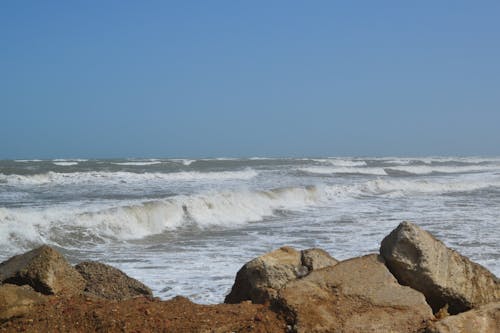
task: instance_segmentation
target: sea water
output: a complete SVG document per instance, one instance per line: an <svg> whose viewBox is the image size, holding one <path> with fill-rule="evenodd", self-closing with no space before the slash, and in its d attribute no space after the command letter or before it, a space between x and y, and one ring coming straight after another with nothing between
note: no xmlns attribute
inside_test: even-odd
<svg viewBox="0 0 500 333"><path fill-rule="evenodd" d="M284 245L300 248L321 247L339 260L378 251L381 240L403 220L410 220L428 230L450 246L500 275L500 158L461 157L385 158L337 158L156 159L89 160L83 159L31 160L0 160L0 261L45 243L56 247L73 263L88 260L96 260L115 266L151 287L157 296L164 298L182 295L202 303L220 303L230 289L237 271L248 260Z"/></svg>

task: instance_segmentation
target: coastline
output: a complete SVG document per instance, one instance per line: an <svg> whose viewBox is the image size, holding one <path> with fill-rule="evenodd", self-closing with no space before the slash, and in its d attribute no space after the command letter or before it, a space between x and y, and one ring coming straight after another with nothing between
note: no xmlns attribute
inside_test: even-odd
<svg viewBox="0 0 500 333"><path fill-rule="evenodd" d="M403 222L381 241L380 253L338 261L321 249L296 250L290 247L283 247L254 259L244 265L237 274L231 293L226 298L226 304L201 305L179 296L165 302L153 296L150 289L115 268L95 262L72 266L54 249L44 246L14 257L0 264L0 298L4 301L0 308L0 332L34 332L47 331L74 332L328 332L336 330L347 332L446 332L449 327L457 329L465 322L476 321L484 332L498 332L500 313L500 280L486 269L447 247L429 233L408 222ZM454 276L442 275L442 267L447 267Z"/></svg>

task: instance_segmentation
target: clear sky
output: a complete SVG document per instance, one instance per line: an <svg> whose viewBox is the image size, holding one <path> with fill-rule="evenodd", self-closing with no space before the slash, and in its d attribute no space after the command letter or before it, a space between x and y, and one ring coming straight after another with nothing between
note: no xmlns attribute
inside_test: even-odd
<svg viewBox="0 0 500 333"><path fill-rule="evenodd" d="M102 1L30 1L0 0L0 158L113 157L205 157L228 156L500 155L500 1Z"/></svg>

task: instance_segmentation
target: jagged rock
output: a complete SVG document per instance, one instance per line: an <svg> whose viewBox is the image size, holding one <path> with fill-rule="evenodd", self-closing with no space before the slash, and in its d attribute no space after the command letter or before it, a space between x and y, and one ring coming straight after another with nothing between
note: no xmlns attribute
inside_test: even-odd
<svg viewBox="0 0 500 333"><path fill-rule="evenodd" d="M275 298L278 290L290 281L307 274L308 269L302 265L300 252L290 247L281 247L281 248L254 259L244 265L238 272L236 276L235 282L230 293L225 298L225 303L238 303L245 300L250 300L255 303L263 303Z"/></svg>
<svg viewBox="0 0 500 333"><path fill-rule="evenodd" d="M447 317L429 326L426 331L428 333L500 333L500 302L495 302L484 305L478 308L452 316Z"/></svg>
<svg viewBox="0 0 500 333"><path fill-rule="evenodd" d="M280 290L275 305L277 309L283 311L288 323L299 333L304 332L342 332L346 333L379 332L416 332L424 327L427 321L433 318L432 311L426 302L424 296L416 290L400 285L385 265L382 258L374 254L343 261L334 266L314 271L304 278L289 282L285 287Z"/></svg>
<svg viewBox="0 0 500 333"><path fill-rule="evenodd" d="M128 276L120 270L111 266L97 262L83 262L75 266L76 270L82 275L86 282L85 288L85 292L106 299L122 300L140 296L152 297L152 290L139 281Z"/></svg>
<svg viewBox="0 0 500 333"><path fill-rule="evenodd" d="M309 271L320 269L325 267L337 265L338 261L332 257L331 257L329 253L319 248L312 248L301 251L301 257L302 265L306 266Z"/></svg>
<svg viewBox="0 0 500 333"><path fill-rule="evenodd" d="M382 241L380 253L384 258L388 267L401 284L409 286L422 292L435 312L448 304L448 310L450 314L456 314L480 305L500 299L500 284L497 278L485 268L473 262L446 246L426 231L409 222L403 222Z"/></svg>
<svg viewBox="0 0 500 333"><path fill-rule="evenodd" d="M0 286L0 322L8 320L14 317L20 317L27 313L32 305L46 301L47 297L35 291L28 285L21 286L9 284L4 284Z"/></svg>
<svg viewBox="0 0 500 333"><path fill-rule="evenodd" d="M20 255L17 255L0 264L0 282L21 285L30 285L35 290L44 294L70 295L77 294L83 291L85 282L81 275L72 267L60 253L46 245L40 247Z"/></svg>

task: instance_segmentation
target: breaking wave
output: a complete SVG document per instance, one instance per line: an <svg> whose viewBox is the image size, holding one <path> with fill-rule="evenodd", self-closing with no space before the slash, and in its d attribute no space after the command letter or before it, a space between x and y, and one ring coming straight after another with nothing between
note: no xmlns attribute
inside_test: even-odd
<svg viewBox="0 0 500 333"><path fill-rule="evenodd" d="M194 181L213 180L250 179L258 175L258 172L252 169L247 169L239 171L203 172L194 171L190 172L156 173L137 173L121 171L119 172L100 172L96 171L86 172L60 173L51 171L43 174L27 175L22 175L12 174L10 175L0 174L0 184L5 183L11 185L59 185L78 184L101 183L105 182L121 184L126 183L137 183L149 181Z"/></svg>

